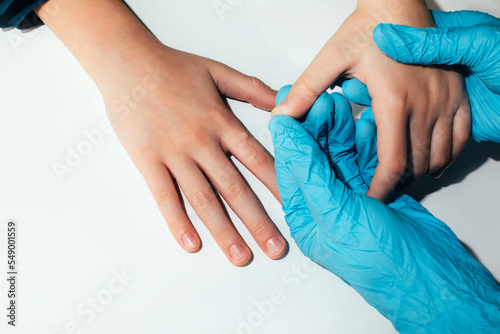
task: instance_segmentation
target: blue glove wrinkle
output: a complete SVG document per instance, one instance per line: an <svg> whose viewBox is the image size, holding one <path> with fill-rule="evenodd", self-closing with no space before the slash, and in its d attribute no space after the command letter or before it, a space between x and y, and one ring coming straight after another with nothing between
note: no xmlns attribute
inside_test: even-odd
<svg viewBox="0 0 500 334"><path fill-rule="evenodd" d="M332 224L335 224L335 230L339 230L340 225L336 224L336 220L331 220L323 221L319 215L315 214L315 210L326 211L332 214L342 213L343 216L348 215L350 210L355 204L351 203L352 197L352 192L348 190L346 186L336 179L329 162L325 154L318 145L312 136L296 122L287 124L295 132L289 134L287 138L276 138L275 142L275 153L276 159L283 159L280 163L286 165L301 189L310 210L318 229L326 229L331 233ZM279 194L288 198L288 194ZM273 121L273 127L276 125L277 121ZM322 207L318 207L319 203L323 203ZM349 232L347 227L343 232ZM270 130L274 133L277 131ZM349 217L348 221L352 221Z"/></svg>
<svg viewBox="0 0 500 334"><path fill-rule="evenodd" d="M472 124L472 137L477 141L500 141L500 19L484 13L470 11L452 12L448 13L433 11L432 13L439 28L427 28L423 29L387 24L378 25L375 29L373 35L375 42L382 51L397 61L413 64L430 65L460 65L467 66L468 71L464 76L471 106Z"/></svg>
<svg viewBox="0 0 500 334"><path fill-rule="evenodd" d="M356 79L346 80L342 85L342 91L346 98L355 103L360 105L369 106L371 105L372 101L368 91L367 86L363 84L360 80Z"/></svg>
<svg viewBox="0 0 500 334"><path fill-rule="evenodd" d="M431 10L431 13L435 22L438 27L471 27L482 24L491 25L499 25L499 19L489 14L483 12L467 10L447 12L441 11Z"/></svg>
<svg viewBox="0 0 500 334"><path fill-rule="evenodd" d="M279 192L283 202L283 210L285 213L285 218L290 228L290 232L300 250L307 253L314 236L317 231L312 217L299 185L295 181L287 166L283 162L286 156L282 156L283 150L275 150L277 179ZM297 121L288 116L279 115L273 118L269 124L269 128L276 147L281 147L285 145L285 141L288 136L293 135L293 127L290 131L290 125Z"/></svg>
<svg viewBox="0 0 500 334"><path fill-rule="evenodd" d="M327 93L320 94L320 96L308 112L306 120L301 124L313 137L318 143L324 152L328 154L328 136L334 125L335 100Z"/></svg>
<svg viewBox="0 0 500 334"><path fill-rule="evenodd" d="M334 127L329 135L329 154L330 160L333 164L334 170L339 180L357 193L363 194L369 189L362 176L357 160L357 154L355 142L355 125L350 104L345 97L338 93L333 93L331 97L335 100L336 110L334 117Z"/></svg>
<svg viewBox="0 0 500 334"><path fill-rule="evenodd" d="M394 194L395 200L387 205L373 198L357 194L338 179L331 165L336 169L340 167L338 154L352 160L352 154L345 154L345 149L352 147L353 125L337 117L349 114L347 106L333 97L336 107L333 126L327 138L335 137L336 146L329 145L330 159L314 137L303 125L287 116L275 116L269 124L275 148L277 179L286 219L296 243L304 254L335 274L358 291L365 300L388 318L400 333L500 333L500 288L490 273L465 250L449 227L434 217L421 205L406 195ZM362 175L373 175L372 167L376 162L376 129L371 111L367 110L362 116L357 129L363 129L363 133L356 133L357 158L351 162L360 165ZM321 132L330 125L316 125L319 118L315 118L311 128ZM315 111L315 117L322 112Z"/></svg>
<svg viewBox="0 0 500 334"><path fill-rule="evenodd" d="M277 96L276 95L276 100L275 102L276 106L283 102L290 91L292 87L292 85L285 85L279 90Z"/></svg>
<svg viewBox="0 0 500 334"><path fill-rule="evenodd" d="M410 64L415 64L423 61L422 58L424 58L426 63L431 64L441 63L442 59L435 59L430 57L437 54L438 47L436 44L437 42L440 46L442 35L433 37L432 43L426 43L427 33L428 29L434 28L420 29L406 26L389 24L380 24L373 30L373 37L377 47L388 56L399 62ZM433 32L439 33L439 28Z"/></svg>

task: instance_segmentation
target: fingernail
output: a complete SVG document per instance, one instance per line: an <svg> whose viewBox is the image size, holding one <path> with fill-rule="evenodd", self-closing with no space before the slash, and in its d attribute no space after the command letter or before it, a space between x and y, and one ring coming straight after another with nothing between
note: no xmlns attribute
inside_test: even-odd
<svg viewBox="0 0 500 334"><path fill-rule="evenodd" d="M194 237L191 233L185 233L182 237L182 241L184 246L186 250L193 250L197 249L198 245L195 238Z"/></svg>
<svg viewBox="0 0 500 334"><path fill-rule="evenodd" d="M285 245L280 239L276 237L272 237L267 241L265 245L268 255L273 256L277 255L281 253L285 247Z"/></svg>
<svg viewBox="0 0 500 334"><path fill-rule="evenodd" d="M277 106L277 107L273 109L272 114L272 116L281 115L285 115L289 113L289 107L287 102L282 102L282 103Z"/></svg>
<svg viewBox="0 0 500 334"><path fill-rule="evenodd" d="M246 248L239 244L233 244L230 248L230 254L232 259L236 262L241 262L247 258L248 256L248 252L247 254Z"/></svg>

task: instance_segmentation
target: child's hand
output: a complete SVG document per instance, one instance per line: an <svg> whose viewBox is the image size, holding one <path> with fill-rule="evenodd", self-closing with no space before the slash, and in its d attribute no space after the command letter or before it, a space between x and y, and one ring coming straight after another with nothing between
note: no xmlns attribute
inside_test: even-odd
<svg viewBox="0 0 500 334"><path fill-rule="evenodd" d="M242 74L220 63L165 47L159 55L151 73L147 74L147 65L135 75L126 74L116 81L127 81L126 85L109 92L105 97L108 114L116 133L146 181L174 237L184 249L191 252L200 249L200 239L185 212L177 187L181 189L200 218L204 222L223 251L233 264L244 265L250 260L251 252L229 219L216 192L221 196L245 224L257 242L269 257L276 258L282 256L285 249L285 241L267 215L257 197L231 161L228 155L233 155L270 189L275 196L279 198L275 177L273 158L245 128L225 105L221 95L249 102L262 109L272 110L276 92L258 80ZM143 85L143 79L149 75L153 89L145 89L146 95L136 106L127 111L116 102L124 95Z"/></svg>
<svg viewBox="0 0 500 334"><path fill-rule="evenodd" d="M427 174L439 174L454 160L464 147L470 132L470 108L462 76L449 68L428 68L399 64L384 55L376 46L372 37L373 30L378 23L387 22L423 27L435 26L430 14L422 1L390 1L359 0L357 9L343 24L337 32L326 44L307 69L297 81L285 101L273 111L273 115L284 114L299 117L307 111L321 93L336 81L339 76L350 78L354 77L366 84L372 99L373 112L378 128L378 145L379 165L375 173L368 195L384 200L402 177L420 177Z"/></svg>
<svg viewBox="0 0 500 334"><path fill-rule="evenodd" d="M422 29L388 24L381 25L374 31L374 39L378 47L390 57L399 62L412 64L429 65L446 64L467 66L468 70L465 79L471 107L472 122L471 133L473 138L477 141L500 141L500 19L485 13L474 11L462 11L450 12L432 11L435 20L439 28L426 28Z"/></svg>
<svg viewBox="0 0 500 334"><path fill-rule="evenodd" d="M226 106L221 95L249 102L265 110L273 109L276 92L258 80L242 74L220 63L165 47L151 35L119 0L74 0L59 7L56 14L43 6L39 10L40 17L73 53L96 83L102 93L110 119L117 135L148 184L175 239L186 251L195 252L201 247L201 240L186 214L179 189L181 189L228 259L235 265L244 265L252 258L250 250L229 219L218 193L241 219L265 253L273 259L281 257L286 250L286 242L267 215L258 199L229 158L231 154L242 163L268 187L279 200L273 158L245 128Z"/></svg>

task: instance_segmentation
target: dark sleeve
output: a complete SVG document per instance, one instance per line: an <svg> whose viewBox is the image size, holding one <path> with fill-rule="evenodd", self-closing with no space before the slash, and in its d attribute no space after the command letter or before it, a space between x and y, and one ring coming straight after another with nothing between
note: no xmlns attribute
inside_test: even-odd
<svg viewBox="0 0 500 334"><path fill-rule="evenodd" d="M28 29L43 25L43 23L33 11L35 8L47 1L48 0L0 0L0 28L9 28Z"/></svg>

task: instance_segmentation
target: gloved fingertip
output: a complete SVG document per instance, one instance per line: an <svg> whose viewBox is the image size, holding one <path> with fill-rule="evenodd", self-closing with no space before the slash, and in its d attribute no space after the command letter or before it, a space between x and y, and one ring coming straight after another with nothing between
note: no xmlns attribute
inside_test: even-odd
<svg viewBox="0 0 500 334"><path fill-rule="evenodd" d="M361 120L364 120L369 121L373 123L373 125L375 125L375 121L374 119L373 112L372 108L368 108L364 111L363 111L360 117Z"/></svg>
<svg viewBox="0 0 500 334"><path fill-rule="evenodd" d="M378 48L388 56L394 59L397 55L394 45L396 44L399 37L397 33L393 24L382 23L376 26L373 32L373 37L374 41Z"/></svg>
<svg viewBox="0 0 500 334"><path fill-rule="evenodd" d="M318 98L315 103L320 103L325 105L321 105L321 107L331 107L331 106L333 102L331 95L326 92L323 92Z"/></svg>
<svg viewBox="0 0 500 334"><path fill-rule="evenodd" d="M278 92L276 98L276 106L277 106L283 102L288 94L289 94L290 90L292 87L292 85L284 85Z"/></svg>
<svg viewBox="0 0 500 334"><path fill-rule="evenodd" d="M359 145L359 143L363 143L367 141L372 139L376 134L376 129L371 122L361 119L356 123L356 141Z"/></svg>
<svg viewBox="0 0 500 334"><path fill-rule="evenodd" d="M325 92L323 92L314 103L309 112L308 117L311 117L311 114L321 114L325 112L329 112L328 113L332 112L335 108L335 102L331 96L331 95Z"/></svg>
<svg viewBox="0 0 500 334"><path fill-rule="evenodd" d="M333 92L335 93L330 94L330 96L334 102L335 109L347 110L350 112L352 112L352 110L351 106L349 102L344 95L341 94L337 92Z"/></svg>
<svg viewBox="0 0 500 334"><path fill-rule="evenodd" d="M357 79L350 79L352 80L345 81L342 86L342 91L345 97L356 104L368 106L371 105L372 100L369 94L367 86Z"/></svg>

